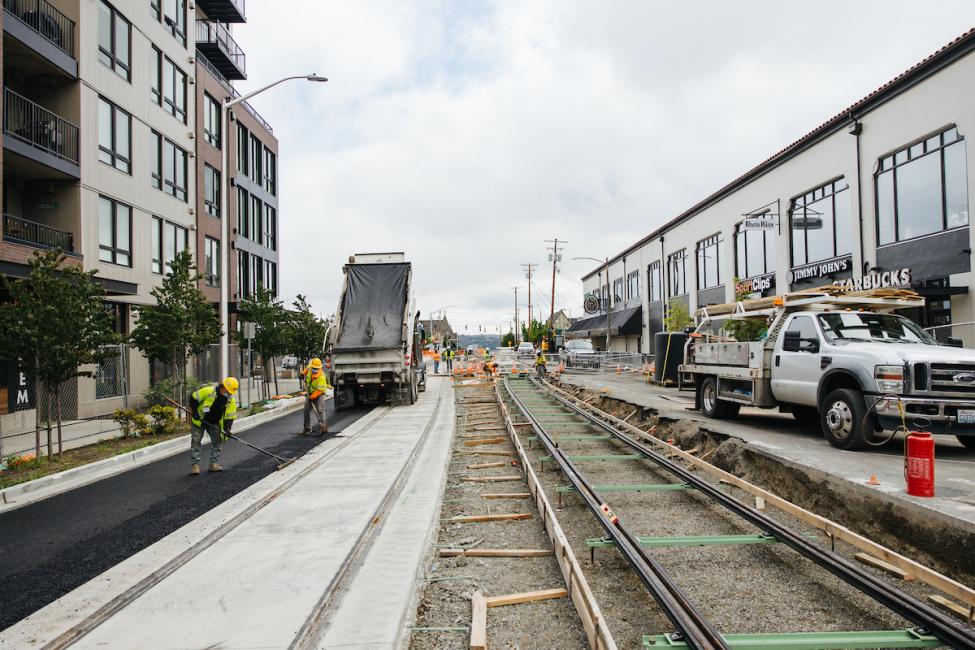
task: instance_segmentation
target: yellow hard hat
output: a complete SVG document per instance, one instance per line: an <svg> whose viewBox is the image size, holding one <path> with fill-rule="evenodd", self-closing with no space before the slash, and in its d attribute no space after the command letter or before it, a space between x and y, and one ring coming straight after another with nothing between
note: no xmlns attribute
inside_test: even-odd
<svg viewBox="0 0 975 650"><path fill-rule="evenodd" d="M232 376L228 376L223 380L222 385L227 391L230 395L234 395L237 391L239 386L238 380Z"/></svg>
<svg viewBox="0 0 975 650"><path fill-rule="evenodd" d="M309 367L313 369L321 369L323 366L322 362L320 358L314 358L309 362Z"/></svg>

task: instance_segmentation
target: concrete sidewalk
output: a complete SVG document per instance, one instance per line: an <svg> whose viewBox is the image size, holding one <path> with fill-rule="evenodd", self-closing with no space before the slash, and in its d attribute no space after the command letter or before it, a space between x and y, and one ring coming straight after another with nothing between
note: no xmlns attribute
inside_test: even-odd
<svg viewBox="0 0 975 650"><path fill-rule="evenodd" d="M324 632L344 640L361 638L373 647L393 647L415 607L416 575L435 522L454 427L452 386L448 380L433 380L416 406L375 410L345 430L342 436L315 448L292 465L264 479L217 508L0 634L0 648L39 648L88 617L98 609L140 583L215 532L226 531L220 539L192 557L77 642L78 648L288 647L316 604L346 563L361 534L375 524L374 516L414 448L422 444L391 508L379 521L383 527L361 558L352 558L349 583L326 612ZM279 494L230 530L224 525L281 489Z"/></svg>
<svg viewBox="0 0 975 650"><path fill-rule="evenodd" d="M975 526L975 451L966 450L953 436L936 436L936 498L918 498L906 494L903 473L903 434L884 447L856 452L844 451L830 446L822 435L818 422L799 422L790 414L755 408L742 408L739 417L733 420L713 420L694 410L694 393L647 384L637 376L605 374L601 375L563 374L561 383L604 392L608 396L655 410L661 417L699 422L703 428L716 433L738 438L766 454L796 465L809 467L858 486L864 486L873 473L881 484L871 488L898 502L906 502L959 520L969 526Z"/></svg>

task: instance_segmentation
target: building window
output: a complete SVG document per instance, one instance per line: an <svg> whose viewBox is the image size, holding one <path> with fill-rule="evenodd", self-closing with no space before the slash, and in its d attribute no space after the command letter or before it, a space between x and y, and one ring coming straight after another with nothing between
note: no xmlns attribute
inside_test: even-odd
<svg viewBox="0 0 975 650"><path fill-rule="evenodd" d="M250 135L249 163L251 180L260 185L263 183L262 166L263 146L261 142L255 135Z"/></svg>
<svg viewBox="0 0 975 650"><path fill-rule="evenodd" d="M238 251L237 256L237 277L238 297L242 299L249 297L251 290L249 268L249 254L243 251Z"/></svg>
<svg viewBox="0 0 975 650"><path fill-rule="evenodd" d="M736 274L738 278L744 279L759 276L773 272L775 260L775 235L774 231L742 230L742 224L738 223L735 230L736 264Z"/></svg>
<svg viewBox="0 0 975 650"><path fill-rule="evenodd" d="M237 169L241 174L248 175L248 160L249 132L239 121L237 124Z"/></svg>
<svg viewBox="0 0 975 650"><path fill-rule="evenodd" d="M161 155L156 154L153 163L152 181L154 187L161 189L166 193L184 202L187 202L187 152L171 141L153 132L151 140L153 149L161 148Z"/></svg>
<svg viewBox="0 0 975 650"><path fill-rule="evenodd" d="M875 177L877 201L878 243L883 245L967 225L969 221L968 208L966 149L965 141L953 127L900 150L879 160Z"/></svg>
<svg viewBox="0 0 975 650"><path fill-rule="evenodd" d="M104 262L125 266L131 266L131 216L132 210L130 206L102 196L99 199L99 259Z"/></svg>
<svg viewBox="0 0 975 650"><path fill-rule="evenodd" d="M720 232L696 243L697 269L697 286L698 290L713 288L721 285L720 268L720 248L722 241Z"/></svg>
<svg viewBox="0 0 975 650"><path fill-rule="evenodd" d="M153 130L150 135L150 152L151 180L152 186L157 189L162 189L162 160L161 156L162 146L162 136Z"/></svg>
<svg viewBox="0 0 975 650"><path fill-rule="evenodd" d="M275 298L277 295L277 266L276 262L266 261L266 269L264 285L271 293Z"/></svg>
<svg viewBox="0 0 975 650"><path fill-rule="evenodd" d="M220 241L209 237L205 237L205 250L204 277L205 283L209 286L219 286L220 278Z"/></svg>
<svg viewBox="0 0 975 650"><path fill-rule="evenodd" d="M99 60L105 65L127 80L130 80L131 30L131 24L113 7L103 0L99 0L98 35Z"/></svg>
<svg viewBox="0 0 975 650"><path fill-rule="evenodd" d="M152 217L151 222L151 232L152 272L156 274L162 274L163 262L163 220L158 217Z"/></svg>
<svg viewBox="0 0 975 650"><path fill-rule="evenodd" d="M161 19L161 11L160 6L161 0L150 0L150 6L152 15L157 21Z"/></svg>
<svg viewBox="0 0 975 650"><path fill-rule="evenodd" d="M633 271L627 275L626 299L629 300L640 297L639 286L639 275L638 271Z"/></svg>
<svg viewBox="0 0 975 650"><path fill-rule="evenodd" d="M162 68L163 56L161 52L154 44L151 48L151 54L150 65L152 69L151 74L151 95L152 101L158 105L162 105Z"/></svg>
<svg viewBox="0 0 975 650"><path fill-rule="evenodd" d="M623 301L623 292L624 282L623 278L618 278L613 281L613 303L617 304Z"/></svg>
<svg viewBox="0 0 975 650"><path fill-rule="evenodd" d="M208 165L205 165L203 178L204 182L204 208L207 213L218 218L220 217L220 205L221 177L220 172Z"/></svg>
<svg viewBox="0 0 975 650"><path fill-rule="evenodd" d="M255 242L259 244L263 244L262 238L263 236L263 204L259 197L252 195L251 198L250 219L251 223L250 228L250 238Z"/></svg>
<svg viewBox="0 0 975 650"><path fill-rule="evenodd" d="M264 152L264 187L266 191L272 195L276 195L276 155L265 147Z"/></svg>
<svg viewBox="0 0 975 650"><path fill-rule="evenodd" d="M185 0L150 0L151 9L153 17L162 22L165 29L171 33L184 47L186 43L186 34L187 12ZM162 2L162 12L160 12L160 2Z"/></svg>
<svg viewBox="0 0 975 650"><path fill-rule="evenodd" d="M219 103L213 98L209 94L205 94L203 104L204 117L203 124L204 136L206 141L217 149L221 148L221 108Z"/></svg>
<svg viewBox="0 0 975 650"><path fill-rule="evenodd" d="M98 124L99 160L127 174L131 174L131 116L126 112L103 98L99 97Z"/></svg>
<svg viewBox="0 0 975 650"><path fill-rule="evenodd" d="M276 209L270 205L265 204L265 217L264 221L265 227L265 236L264 245L272 250L276 250Z"/></svg>
<svg viewBox="0 0 975 650"><path fill-rule="evenodd" d="M167 221L164 223L163 234L163 252L166 271L170 269L172 261L178 253L189 248L188 233L188 229Z"/></svg>
<svg viewBox="0 0 975 650"><path fill-rule="evenodd" d="M164 109L185 124L187 120L186 110L187 92L187 75L174 63L166 56L163 61L163 105Z"/></svg>
<svg viewBox="0 0 975 650"><path fill-rule="evenodd" d="M249 195L247 191L238 187L237 214L237 234L245 238L249 236Z"/></svg>
<svg viewBox="0 0 975 650"><path fill-rule="evenodd" d="M667 256L668 289L669 293L669 297L679 296L687 293L686 272L686 263L687 253L686 248Z"/></svg>
<svg viewBox="0 0 975 650"><path fill-rule="evenodd" d="M658 260L648 265L648 298L649 302L654 302L661 301L663 290L661 278L661 264Z"/></svg>
<svg viewBox="0 0 975 650"><path fill-rule="evenodd" d="M251 254L250 267L251 274L250 285L251 291L255 293L264 286L264 269L263 260L261 257Z"/></svg>
<svg viewBox="0 0 975 650"><path fill-rule="evenodd" d="M843 178L834 182L828 183L793 199L790 210L790 228L792 235L792 266L797 266L847 255L852 252L853 237L851 209L847 183Z"/></svg>

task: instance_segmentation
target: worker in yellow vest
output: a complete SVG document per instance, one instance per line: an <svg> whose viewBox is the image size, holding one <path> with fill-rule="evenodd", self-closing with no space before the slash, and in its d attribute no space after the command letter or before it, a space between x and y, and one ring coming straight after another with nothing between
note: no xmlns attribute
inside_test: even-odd
<svg viewBox="0 0 975 650"><path fill-rule="evenodd" d="M320 358L313 358L307 367L302 371L304 382L305 397L302 435L306 435L311 432L310 419L311 410L314 410L319 423L319 434L327 433L327 423L325 417L325 404L326 390L330 387Z"/></svg>
<svg viewBox="0 0 975 650"><path fill-rule="evenodd" d="M229 433L236 417L237 405L234 397L239 385L235 377L227 377L220 383L203 387L192 394L190 398L190 411L194 414L192 418L191 453L191 475L200 475L201 443L205 431L208 435L211 443L208 472L223 472L219 461L224 433Z"/></svg>
<svg viewBox="0 0 975 650"><path fill-rule="evenodd" d="M433 351L432 358L434 366L434 373L439 375L439 369L441 361L441 353L435 348Z"/></svg>

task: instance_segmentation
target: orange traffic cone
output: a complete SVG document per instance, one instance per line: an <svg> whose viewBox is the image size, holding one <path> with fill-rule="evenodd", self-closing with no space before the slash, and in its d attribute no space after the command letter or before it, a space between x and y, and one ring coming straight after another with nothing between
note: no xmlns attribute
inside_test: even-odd
<svg viewBox="0 0 975 650"><path fill-rule="evenodd" d="M877 478L876 474L871 474L869 480L865 483L868 485L877 486L881 484Z"/></svg>

